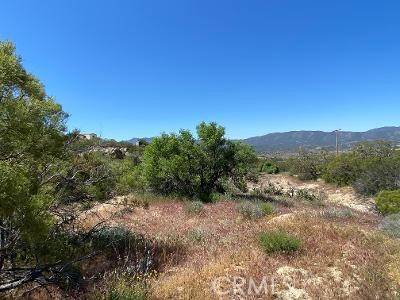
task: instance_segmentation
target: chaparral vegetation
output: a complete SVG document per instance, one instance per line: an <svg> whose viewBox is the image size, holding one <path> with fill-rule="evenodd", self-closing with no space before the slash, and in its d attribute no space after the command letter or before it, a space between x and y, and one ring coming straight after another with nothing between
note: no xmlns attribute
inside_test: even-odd
<svg viewBox="0 0 400 300"><path fill-rule="evenodd" d="M398 299L400 291L400 152L389 142L369 142L358 144L348 151L338 154L327 151L303 151L291 157L260 157L249 145L228 139L222 125L202 122L197 126L196 135L185 129L176 134L166 134L135 144L110 140L67 130L66 123L68 115L46 91L40 81L26 70L12 42L0 42L0 297L6 299L22 298L37 299L222 299ZM263 278L271 279L265 289L247 290L235 287L237 277L261 282ZM218 286L218 278L224 278L224 285Z"/></svg>

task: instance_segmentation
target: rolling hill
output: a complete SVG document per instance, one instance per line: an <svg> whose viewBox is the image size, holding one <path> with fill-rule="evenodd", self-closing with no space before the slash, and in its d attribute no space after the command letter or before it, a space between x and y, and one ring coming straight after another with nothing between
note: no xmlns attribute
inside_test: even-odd
<svg viewBox="0 0 400 300"><path fill-rule="evenodd" d="M300 147L306 149L335 149L336 138L335 137L335 132L313 131L292 131L288 132L282 132L272 133L260 136L252 137L244 139L242 141L254 147L256 151L261 153L280 152L292 152L297 151ZM364 132L340 131L340 149L347 149L356 143L364 141L369 141L382 140L391 141L400 144L400 127L391 126L372 129ZM131 138L128 142L134 143L142 138ZM147 141L150 142L152 138L143 138Z"/></svg>
<svg viewBox="0 0 400 300"><path fill-rule="evenodd" d="M276 152L281 151L285 152L298 150L301 147L305 149L317 149L322 148L335 149L335 132L311 131L290 131L292 132L272 133L261 136L251 137L243 140L244 142L253 146L257 152ZM400 127L396 127L385 127L373 129L363 132L340 131L340 145L342 149L349 148L356 143L364 141L385 140L400 143Z"/></svg>

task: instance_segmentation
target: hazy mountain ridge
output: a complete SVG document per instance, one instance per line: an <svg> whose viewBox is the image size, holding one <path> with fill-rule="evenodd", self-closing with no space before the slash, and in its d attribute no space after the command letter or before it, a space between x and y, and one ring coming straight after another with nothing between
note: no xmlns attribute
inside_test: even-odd
<svg viewBox="0 0 400 300"><path fill-rule="evenodd" d="M152 138L146 137L143 138L135 137L130 139L127 142L134 144L139 141L141 140L145 140L147 142L151 142Z"/></svg>
<svg viewBox="0 0 400 300"><path fill-rule="evenodd" d="M252 137L243 140L244 142L253 146L257 152L262 152L291 151L296 150L300 147L307 149L326 148L335 149L336 137L335 132L311 131L289 131L291 132L273 133L267 134L262 136ZM392 127L384 127L373 129L363 132L341 131L339 137L341 148L347 149L356 143L364 141L385 140L400 143L400 127L390 126Z"/></svg>
<svg viewBox="0 0 400 300"><path fill-rule="evenodd" d="M336 137L335 132L311 131L302 130L302 131L279 132L243 139L242 141L254 147L257 152L289 152L296 151L301 147L305 149L316 149L320 148L335 149ZM356 143L364 141L385 140L400 143L400 127L392 126L377 128L363 132L341 131L339 136L340 146L343 150L349 148ZM135 143L141 139L145 139L149 143L153 138L138 138L136 137L129 140L130 143Z"/></svg>

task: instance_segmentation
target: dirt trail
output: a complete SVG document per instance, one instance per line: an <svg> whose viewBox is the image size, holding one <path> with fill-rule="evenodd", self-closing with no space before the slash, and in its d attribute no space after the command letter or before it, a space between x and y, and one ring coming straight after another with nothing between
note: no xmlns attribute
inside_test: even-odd
<svg viewBox="0 0 400 300"><path fill-rule="evenodd" d="M277 175L263 174L260 178L258 183L249 185L251 189L258 188L265 188L271 183L282 188L284 191L288 191L293 188L296 189L309 189L315 191L321 191L327 194L327 201L336 204L342 205L361 212L372 212L375 210L374 206L374 202L372 198L367 198L357 195L352 187L336 187L325 183L321 180L315 181L301 181L294 177L286 174L275 174Z"/></svg>

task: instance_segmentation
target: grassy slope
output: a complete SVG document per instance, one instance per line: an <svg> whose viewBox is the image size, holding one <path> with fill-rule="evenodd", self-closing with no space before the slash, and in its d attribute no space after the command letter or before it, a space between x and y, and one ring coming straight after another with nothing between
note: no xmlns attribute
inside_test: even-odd
<svg viewBox="0 0 400 300"><path fill-rule="evenodd" d="M236 209L237 201L230 199L206 205L203 212L197 215L189 214L185 211L185 204L180 200L159 199L150 204L149 208L136 208L128 211L124 206L104 205L96 207L86 214L84 220L89 224L103 218L113 225L120 224L152 238L157 237L180 245L184 249L181 254L161 269L159 274L150 279L149 297L156 299L219 299L211 288L212 281L220 276L252 278L259 283L265 275L268 280L274 280L274 291L270 285L267 295L263 294L263 298L301 299L308 298L345 298L362 299L379 297L388 298L394 297L394 291L400 286L400 251L399 242L388 238L376 230L380 217L372 211L354 210L353 216L337 216L328 213L334 207L339 210L337 202L332 202L328 199L324 206L317 206L298 202L292 207L277 206L277 214L256 220L243 219ZM290 233L302 240L302 247L299 252L289 255L279 254L267 255L259 248L258 237L261 232L278 229ZM225 298L240 298L231 291ZM255 294L244 297L250 300ZM320 182L316 188L324 187Z"/></svg>

